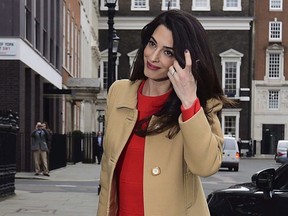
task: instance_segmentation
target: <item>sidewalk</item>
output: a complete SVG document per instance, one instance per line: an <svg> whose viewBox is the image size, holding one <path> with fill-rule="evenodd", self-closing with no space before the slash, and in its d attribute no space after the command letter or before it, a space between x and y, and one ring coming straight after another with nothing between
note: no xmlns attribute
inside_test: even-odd
<svg viewBox="0 0 288 216"><path fill-rule="evenodd" d="M98 197L97 193L62 192L48 192L36 193L25 191L21 191L16 188L15 192L16 196L12 196L0 201L0 216L76 216L96 216L96 214L98 203ZM44 175L35 176L33 172L29 173L16 173L15 178L30 179L35 179L53 181L97 181L100 177L100 165L96 164L84 164L80 162L76 164L66 166L66 167L50 171L50 177L42 176Z"/></svg>

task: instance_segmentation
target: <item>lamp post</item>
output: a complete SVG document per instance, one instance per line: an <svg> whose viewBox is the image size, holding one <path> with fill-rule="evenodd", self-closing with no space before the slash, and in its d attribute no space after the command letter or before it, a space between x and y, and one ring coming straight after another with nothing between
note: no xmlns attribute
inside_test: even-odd
<svg viewBox="0 0 288 216"><path fill-rule="evenodd" d="M108 8L108 44L109 42L108 49L108 74L107 87L107 91L108 91L111 85L115 80L115 71L117 55L118 46L120 38L117 36L116 31L113 26L114 26L114 21L115 9L117 1L118 0L105 0L105 6L109 7Z"/></svg>

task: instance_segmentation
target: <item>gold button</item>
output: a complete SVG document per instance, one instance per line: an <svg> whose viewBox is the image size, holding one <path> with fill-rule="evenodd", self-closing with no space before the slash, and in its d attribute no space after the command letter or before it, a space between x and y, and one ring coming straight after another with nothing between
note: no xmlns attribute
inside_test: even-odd
<svg viewBox="0 0 288 216"><path fill-rule="evenodd" d="M159 175L161 172L161 171L160 167L156 167L152 169L152 174L155 176Z"/></svg>

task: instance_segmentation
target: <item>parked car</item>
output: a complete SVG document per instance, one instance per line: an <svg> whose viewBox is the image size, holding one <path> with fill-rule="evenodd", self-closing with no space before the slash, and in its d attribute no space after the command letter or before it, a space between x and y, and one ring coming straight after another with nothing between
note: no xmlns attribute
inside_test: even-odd
<svg viewBox="0 0 288 216"><path fill-rule="evenodd" d="M288 163L286 163L281 165L278 169L270 168L262 170L253 175L251 179L252 182L234 185L228 188L215 191L208 195L207 200L211 216L245 216L249 215L262 216L288 216Z"/></svg>
<svg viewBox="0 0 288 216"><path fill-rule="evenodd" d="M276 154L275 158L276 162L280 163L284 163L288 161L287 155L288 147L288 140L279 140L277 144Z"/></svg>
<svg viewBox="0 0 288 216"><path fill-rule="evenodd" d="M233 137L228 136L224 136L223 153L223 155L221 167L224 168L228 168L231 172L233 168L235 172L239 170L239 162L240 154L237 142L235 138Z"/></svg>

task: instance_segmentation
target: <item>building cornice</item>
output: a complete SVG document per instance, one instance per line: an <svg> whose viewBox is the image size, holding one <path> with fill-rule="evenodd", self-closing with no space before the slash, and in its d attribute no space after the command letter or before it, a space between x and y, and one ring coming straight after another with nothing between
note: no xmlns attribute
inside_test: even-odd
<svg viewBox="0 0 288 216"><path fill-rule="evenodd" d="M251 17L197 17L197 18L201 23L206 30L250 30L251 26L250 27L250 23L255 18ZM117 17L117 15L114 19L114 25L115 29L120 30L141 30L145 25L151 21L154 17L131 17L133 16L125 17ZM106 17L99 17L99 30L107 30L108 28L108 23L107 25L108 18Z"/></svg>

